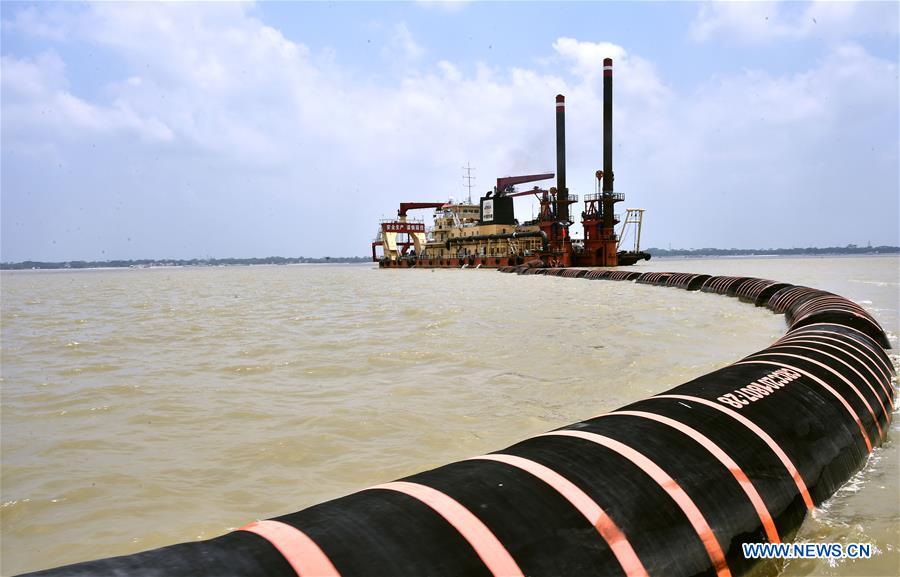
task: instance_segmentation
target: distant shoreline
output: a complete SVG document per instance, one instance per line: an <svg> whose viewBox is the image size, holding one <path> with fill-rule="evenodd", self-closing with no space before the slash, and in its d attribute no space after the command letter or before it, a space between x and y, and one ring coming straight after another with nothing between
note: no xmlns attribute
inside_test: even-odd
<svg viewBox="0 0 900 577"><path fill-rule="evenodd" d="M88 261L66 261L52 262L38 261L4 262L0 263L0 270L51 270L108 269L131 268L139 269L148 268L179 267L209 267L232 266L279 265L312 264L354 264L372 262L370 257L266 257L258 258L188 259L148 259L126 260Z"/></svg>
<svg viewBox="0 0 900 577"><path fill-rule="evenodd" d="M0 270L60 270L140 268L188 267L250 266L259 265L326 264L359 264L372 262L371 257L265 257L256 258L190 259L150 259L94 261L72 261L50 262L38 261L4 262L0 263ZM704 258L727 257L770 257L793 256L870 256L900 254L900 247L896 246L859 247L854 245L843 247L772 249L669 249L649 248L646 252L657 258Z"/></svg>
<svg viewBox="0 0 900 577"><path fill-rule="evenodd" d="M706 257L729 256L818 256L869 255L895 254L900 253L900 246L872 246L860 247L852 244L844 247L821 247L762 249L721 249L711 248L689 249L670 249L650 248L645 251L655 257Z"/></svg>
<svg viewBox="0 0 900 577"><path fill-rule="evenodd" d="M721 254L711 255L656 255L653 260L656 261L698 260L696 261L709 260L739 260L744 259L748 260L757 259L791 259L847 258L860 257L892 257L900 256L900 251L895 252L867 253L840 254L836 253L808 254L801 253L797 254L784 254L762 253L742 255L725 255Z"/></svg>

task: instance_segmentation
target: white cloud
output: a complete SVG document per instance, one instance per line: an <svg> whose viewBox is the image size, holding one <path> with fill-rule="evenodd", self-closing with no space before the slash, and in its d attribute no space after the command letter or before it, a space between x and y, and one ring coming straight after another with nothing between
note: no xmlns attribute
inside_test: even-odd
<svg viewBox="0 0 900 577"><path fill-rule="evenodd" d="M898 8L896 3L863 3L848 1L835 1L819 0L810 3L748 2L715 1L702 4L690 28L691 38L700 42L719 37L754 43L781 40L793 40L815 37L838 39L864 34L898 35Z"/></svg>
<svg viewBox="0 0 900 577"><path fill-rule="evenodd" d="M460 11L466 7L471 0L414 0L417 5L427 9L448 13L455 13Z"/></svg>
<svg viewBox="0 0 900 577"><path fill-rule="evenodd" d="M604 58L611 58L615 61L619 61L627 54L623 47L607 42L598 43L588 42L581 42L572 38L563 37L558 39L554 42L553 47L559 54L567 58L573 62L572 71L580 76L593 77L602 73L603 62Z"/></svg>
<svg viewBox="0 0 900 577"><path fill-rule="evenodd" d="M11 19L4 18L2 22L3 31L20 32L38 38L58 41L66 38L70 32L71 21L66 12L57 7L42 6L40 10L34 6L27 6L16 10Z"/></svg>
<svg viewBox="0 0 900 577"><path fill-rule="evenodd" d="M658 199L654 208L673 215L690 207L694 225L700 229L695 246L730 237L734 246L823 245L838 235L851 235L846 242L858 242L858 235L880 230L884 244L897 241L897 175L897 64L872 57L857 45L845 44L833 48L817 65L802 73L777 77L762 71L748 71L735 76L711 80L690 95L684 95L676 107L678 114L668 120L664 137L672 139L676 146L657 145L655 158L659 165L676 169L674 182L644 185L672 192ZM878 215L867 211L871 206L883 207ZM833 223L821 228L815 223Z"/></svg>
<svg viewBox="0 0 900 577"><path fill-rule="evenodd" d="M455 65L448 61L443 60L438 62L438 66L445 76L448 81L455 82L459 82L462 78L461 74L459 70Z"/></svg>
<svg viewBox="0 0 900 577"><path fill-rule="evenodd" d="M704 4L699 7L697 16L691 26L691 35L695 40L704 41L717 34L726 35L733 34L743 40L758 40L770 37L778 37L792 34L792 29L780 21L780 9L777 3L770 2L713 2Z"/></svg>
<svg viewBox="0 0 900 577"><path fill-rule="evenodd" d="M34 59L20 59L2 56L2 85L4 117L4 133L12 135L21 136L33 129L38 129L42 134L53 133L62 138L68 138L71 131L83 131L87 134L125 132L150 140L170 140L173 132L154 116L146 117L137 114L127 102L118 101L109 106L100 106L89 103L77 97L67 90L68 84L65 75L65 65L55 52L47 52Z"/></svg>
<svg viewBox="0 0 900 577"><path fill-rule="evenodd" d="M2 56L2 75L0 79L3 83L4 96L14 98L35 98L40 97L51 91L66 88L67 82L65 75L65 65L61 58L53 51L43 53L32 59L18 59L6 56Z"/></svg>
<svg viewBox="0 0 900 577"><path fill-rule="evenodd" d="M604 58L612 58L617 92L631 97L640 98L645 105L659 105L671 98L671 91L666 87L652 63L643 58L629 53L624 47L610 43L597 43L562 37L553 42L553 48L562 59L570 64L570 70L575 77L583 79L588 85L599 83L602 75Z"/></svg>
<svg viewBox="0 0 900 577"><path fill-rule="evenodd" d="M389 42L382 52L383 56L389 60L394 60L398 59L407 63L415 63L422 59L425 53L425 49L420 44L416 42L405 22L401 22L394 25L392 34Z"/></svg>

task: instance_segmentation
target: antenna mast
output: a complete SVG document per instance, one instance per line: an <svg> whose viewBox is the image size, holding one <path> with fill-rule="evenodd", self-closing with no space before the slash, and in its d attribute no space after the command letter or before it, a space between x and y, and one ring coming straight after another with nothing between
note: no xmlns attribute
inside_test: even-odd
<svg viewBox="0 0 900 577"><path fill-rule="evenodd" d="M472 198L471 191L473 187L473 182L476 178L471 174L474 169L470 165L467 161L467 165L461 168L466 172L463 178L466 182L465 186L468 190L468 204L472 204Z"/></svg>

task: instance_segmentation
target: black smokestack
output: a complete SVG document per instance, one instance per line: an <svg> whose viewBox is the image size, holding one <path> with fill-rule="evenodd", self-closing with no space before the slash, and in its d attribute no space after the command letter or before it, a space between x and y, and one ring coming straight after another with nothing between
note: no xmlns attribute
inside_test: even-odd
<svg viewBox="0 0 900 577"><path fill-rule="evenodd" d="M565 133L565 97L560 94L556 96L556 125L557 179L557 220L563 222L569 222L568 207L568 197L566 183Z"/></svg>
<svg viewBox="0 0 900 577"><path fill-rule="evenodd" d="M613 193L614 187L614 178L612 158L613 153L612 124L612 58L605 58L603 64L604 99L603 122L603 173L602 188L603 198L602 202L603 210L603 228L607 230L613 229L615 221Z"/></svg>
<svg viewBox="0 0 900 577"><path fill-rule="evenodd" d="M604 87L603 120L603 181L602 190L604 193L613 192L613 166L612 157L613 153L612 124L612 106L613 102L612 87L612 58L605 58L603 64L603 83Z"/></svg>

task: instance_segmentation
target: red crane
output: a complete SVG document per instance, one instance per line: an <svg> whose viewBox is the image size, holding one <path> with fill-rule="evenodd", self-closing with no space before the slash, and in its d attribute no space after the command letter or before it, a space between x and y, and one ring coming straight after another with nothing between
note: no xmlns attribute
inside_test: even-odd
<svg viewBox="0 0 900 577"><path fill-rule="evenodd" d="M409 210L432 208L439 208L445 205L447 202L405 202L400 204L400 208L398 211L398 217L405 217Z"/></svg>
<svg viewBox="0 0 900 577"><path fill-rule="evenodd" d="M516 185L525 183L554 178L555 174L553 173L545 173L541 174L502 177L497 179L497 185L495 189L495 193L501 194L514 192L512 188Z"/></svg>

